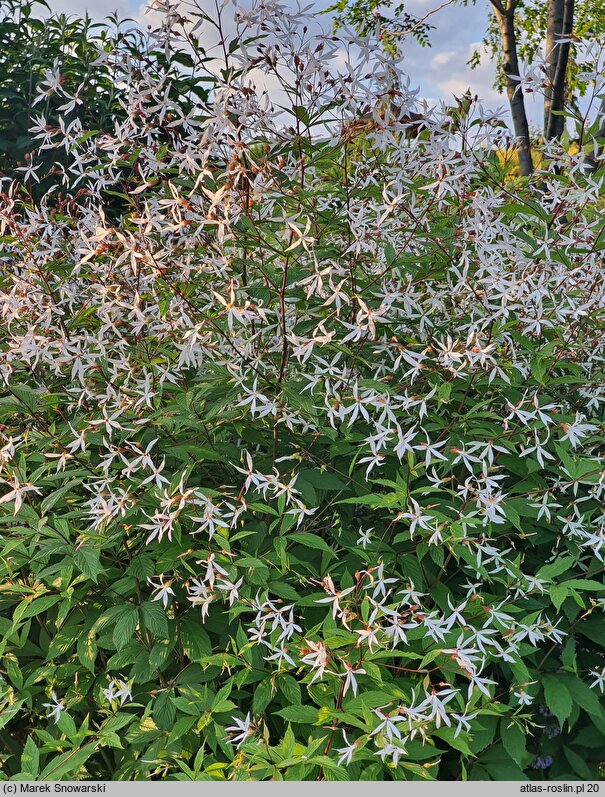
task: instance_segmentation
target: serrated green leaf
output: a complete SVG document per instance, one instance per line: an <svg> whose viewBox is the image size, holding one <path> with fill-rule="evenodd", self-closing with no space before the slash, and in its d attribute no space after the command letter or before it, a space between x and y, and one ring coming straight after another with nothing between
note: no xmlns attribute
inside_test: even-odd
<svg viewBox="0 0 605 797"><path fill-rule="evenodd" d="M61 780L65 775L70 774L75 776L86 762L95 752L97 748L97 743L91 743L80 749L70 750L60 755L53 758L47 765L40 775L38 780ZM73 781L80 778L73 777Z"/></svg>
<svg viewBox="0 0 605 797"><path fill-rule="evenodd" d="M564 722L571 714L573 703L572 697L563 680L555 675L545 675L542 679L542 683L546 705L559 722L561 728Z"/></svg>
<svg viewBox="0 0 605 797"><path fill-rule="evenodd" d="M158 728L162 730L168 730L173 726L176 715L176 709L173 703L174 689L168 689L161 692L155 700L153 708L153 718Z"/></svg>
<svg viewBox="0 0 605 797"><path fill-rule="evenodd" d="M168 638L168 623L165 612L159 602L147 602L140 605L141 620L146 629L155 636L165 639Z"/></svg>
<svg viewBox="0 0 605 797"><path fill-rule="evenodd" d="M183 617L180 622L178 629L179 637L183 651L188 658L192 661L197 661L212 654L212 647L210 639L207 632L203 627L200 619L189 617Z"/></svg>
<svg viewBox="0 0 605 797"><path fill-rule="evenodd" d="M76 650L79 660L84 667L94 673L95 671L95 662L97 654L97 644L95 632L92 629L79 637Z"/></svg>
<svg viewBox="0 0 605 797"><path fill-rule="evenodd" d="M99 575L104 572L104 568L100 561L100 550L85 545L76 550L73 559L74 564L83 574L87 576L93 581L97 583Z"/></svg>
<svg viewBox="0 0 605 797"><path fill-rule="evenodd" d="M287 534L287 539L292 540L298 543L314 550L320 550L328 553L332 556L335 555L333 551L325 541L323 538L316 534L305 532L295 532Z"/></svg>
<svg viewBox="0 0 605 797"><path fill-rule="evenodd" d="M304 705L299 705L295 706L289 706L274 713L280 716L288 722L304 724L312 724L316 722L318 718L318 710L312 706Z"/></svg>
<svg viewBox="0 0 605 797"><path fill-rule="evenodd" d="M561 575L569 570L574 565L576 561L575 557L568 556L564 556L556 559L554 562L544 565L537 570L537 577L543 580L551 580L557 576Z"/></svg>
<svg viewBox="0 0 605 797"><path fill-rule="evenodd" d="M526 749L526 736L523 730L516 724L510 724L510 720L503 718L500 723L500 729L503 747L519 767L523 768Z"/></svg>
<svg viewBox="0 0 605 797"><path fill-rule="evenodd" d="M132 638L139 621L138 609L134 606L129 606L127 610L123 612L117 621L114 627L112 637L115 646L118 651L122 649Z"/></svg>
<svg viewBox="0 0 605 797"><path fill-rule="evenodd" d="M31 736L30 735L25 743L21 757L21 769L23 773L31 774L31 780L35 780L39 770L39 751Z"/></svg>

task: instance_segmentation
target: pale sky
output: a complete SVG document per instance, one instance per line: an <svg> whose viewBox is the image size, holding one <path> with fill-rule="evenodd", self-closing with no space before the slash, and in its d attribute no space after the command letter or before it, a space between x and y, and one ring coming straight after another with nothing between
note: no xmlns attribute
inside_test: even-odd
<svg viewBox="0 0 605 797"><path fill-rule="evenodd" d="M410 36L404 51L404 69L410 77L412 86L420 88L420 98L426 98L431 104L442 100L450 104L454 95L461 96L469 87L490 109L502 111L502 117L508 120L508 106L506 97L493 90L494 68L486 54L479 67L473 70L466 65L475 49L479 47L487 25L489 0L476 0L475 5L464 6L456 4L448 5L435 13L427 21L436 27L430 34L431 47L421 47ZM91 17L99 19L117 10L119 16L130 16L146 26L150 20L144 13L146 3L139 0L86 0L50 0L51 9L56 13L81 14L85 8ZM420 18L437 8L444 0L407 0L405 9ZM526 95L527 110L531 125L540 126L542 109L540 102ZM330 15L318 13L330 5L329 0L316 0L318 25L328 30L330 26ZM203 0L203 5L211 14L212 0ZM239 1L245 6L245 0Z"/></svg>

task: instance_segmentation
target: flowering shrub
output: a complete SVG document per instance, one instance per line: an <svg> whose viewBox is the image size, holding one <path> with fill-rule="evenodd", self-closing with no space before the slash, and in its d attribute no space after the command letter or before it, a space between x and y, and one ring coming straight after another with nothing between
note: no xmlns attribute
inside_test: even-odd
<svg viewBox="0 0 605 797"><path fill-rule="evenodd" d="M224 28L227 6L214 21L197 11L185 17L166 1L155 5L161 19L146 45L165 59L137 58L117 40L97 58L123 88L122 117L111 134L38 122L40 158L60 149L71 155L58 183L36 204L23 185L4 181L2 206L0 459L1 463L0 714L3 777L55 779L499 779L599 777L605 739L603 435L605 390L603 220L598 211L600 177L584 173L582 150L572 157L549 151L535 183L510 192L490 151L501 130L481 107L457 116L454 141L451 111L427 111L423 129L410 136L406 119L419 108L398 66L364 40L309 34L304 19L272 1L235 10L238 34L229 44ZM222 57L194 64L209 88L207 102L179 101L179 82L190 43L212 24L223 41ZM253 85L262 71L281 86L280 109ZM53 86L63 104L72 100L58 79ZM342 47L360 55L342 67Z"/></svg>

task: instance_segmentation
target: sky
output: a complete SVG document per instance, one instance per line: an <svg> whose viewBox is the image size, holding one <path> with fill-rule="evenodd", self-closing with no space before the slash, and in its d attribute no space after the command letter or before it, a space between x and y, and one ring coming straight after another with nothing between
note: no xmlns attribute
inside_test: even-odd
<svg viewBox="0 0 605 797"><path fill-rule="evenodd" d="M435 27L430 34L431 47L422 47L410 36L404 48L403 70L411 77L412 86L420 88L419 96L432 104L442 101L450 104L455 96L461 96L468 88L481 99L489 109L501 111L501 117L508 121L508 107L506 97L493 89L494 67L485 53L482 58L480 66L470 70L467 62L475 50L481 49L481 42L488 23L489 0L476 0L474 5L463 6L456 3L449 4L434 13L427 21ZM54 13L81 14L85 8L91 17L100 19L116 10L119 16L128 16L147 26L149 19L144 13L147 4L138 0L86 0L49 0ZM445 0L406 0L406 11L420 18L438 8ZM331 15L320 13L330 5L329 0L317 0L313 9L318 25L328 30L331 22ZM540 126L542 107L526 95L527 110L530 124ZM297 0L282 0L286 4L291 3L294 7ZM204 5L212 6L211 0L204 0ZM245 6L245 0L239 1Z"/></svg>

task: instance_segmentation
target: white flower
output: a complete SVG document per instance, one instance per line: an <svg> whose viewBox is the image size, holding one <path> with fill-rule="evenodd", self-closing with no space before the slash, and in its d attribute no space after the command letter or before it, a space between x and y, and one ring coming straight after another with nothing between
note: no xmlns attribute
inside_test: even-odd
<svg viewBox="0 0 605 797"><path fill-rule="evenodd" d="M193 578L190 583L187 584L188 600L195 606L201 605L202 609L202 621L204 621L208 615L210 606L214 598L214 594L209 592L204 582L200 579Z"/></svg>
<svg viewBox="0 0 605 797"><path fill-rule="evenodd" d="M243 577L242 577L234 583L227 579L219 579L217 582L217 588L229 592L228 600L231 607L239 596L239 589L243 582Z"/></svg>
<svg viewBox="0 0 605 797"><path fill-rule="evenodd" d="M410 737L406 737L406 739L402 740L401 744L390 742L382 746L375 754L379 756L384 761L387 756L391 756L391 759L394 766L397 766L399 758L403 755L407 755L407 752L403 746L403 743Z"/></svg>
<svg viewBox="0 0 605 797"><path fill-rule="evenodd" d="M541 501L529 505L539 510L537 518L539 521L544 516L549 524L551 521L551 510L553 509L560 508L562 505L553 501L551 494L547 490L542 497Z"/></svg>
<svg viewBox="0 0 605 797"><path fill-rule="evenodd" d="M52 703L44 703L43 706L50 709L49 713L47 714L47 718L54 717L55 724L57 724L60 718L61 714L65 709L65 707L63 704L63 700L58 700L55 692L51 691L51 697Z"/></svg>
<svg viewBox="0 0 605 797"><path fill-rule="evenodd" d="M354 631L359 637L357 644L359 646L366 641L371 652L373 644L380 645L379 641L377 637L377 632L381 630L380 626L377 628L373 628L371 624L374 619L370 618L369 623L364 629ZM376 609L373 614L373 617L376 613Z"/></svg>
<svg viewBox="0 0 605 797"><path fill-rule="evenodd" d="M486 678L479 677L479 673L470 672L470 681L468 689L468 699L470 700L473 690L475 686L484 694L491 699L491 695L487 687L488 684L496 684L496 681Z"/></svg>
<svg viewBox="0 0 605 797"><path fill-rule="evenodd" d="M117 680L110 680L107 688L103 692L104 697L110 702L119 699L121 706L128 700L132 701L132 695L129 687L125 680L119 679Z"/></svg>
<svg viewBox="0 0 605 797"><path fill-rule="evenodd" d="M231 717L235 724L225 728L225 732L230 732L234 734L231 739L231 742L238 742L235 749L239 749L246 739L254 733L254 726L252 722L250 713L249 712L243 721L235 717Z"/></svg>
<svg viewBox="0 0 605 797"><path fill-rule="evenodd" d="M392 742L394 736L401 741L401 733L398 728L396 723L403 721L403 717L398 714L398 709L395 713L396 715L393 720L389 714L384 714L381 709L372 709L380 721L379 725L370 733L370 737L381 733L385 734L389 741Z"/></svg>
<svg viewBox="0 0 605 797"><path fill-rule="evenodd" d="M350 587L337 592L330 576L326 576L323 581L322 584L330 596L326 598L318 599L314 602L319 603L332 603L333 609L332 616L335 618L343 613L339 602L342 597L344 597L354 591L355 587Z"/></svg>
<svg viewBox="0 0 605 797"><path fill-rule="evenodd" d="M170 599L170 595L174 595L174 592L171 587L171 580L166 585L163 581L164 577L162 573L158 578L159 582L157 584L150 578L147 579L148 583L153 586L153 592L158 593L151 599L154 601L161 601L165 609L166 609Z"/></svg>
<svg viewBox="0 0 605 797"><path fill-rule="evenodd" d="M585 416L580 413L576 413L576 417L574 423L564 423L561 425L564 433L560 439L563 440L568 439L573 449L576 448L578 444L580 444L583 438L587 436L591 432L597 429L597 426L589 423L583 423Z"/></svg>
<svg viewBox="0 0 605 797"><path fill-rule="evenodd" d="M346 746L342 748L337 748L336 751L341 754L337 762L339 766L343 764L347 765L351 763L353 753L358 745L358 742L356 741L351 744L348 740L345 732L343 729L343 736Z"/></svg>
<svg viewBox="0 0 605 797"><path fill-rule="evenodd" d="M591 671L591 675L595 680L590 684L590 688L598 687L601 693L603 693L605 689L605 665L600 671L596 668Z"/></svg>
<svg viewBox="0 0 605 797"><path fill-rule="evenodd" d="M0 463L7 463L14 457L16 450L17 443L18 443L23 439L20 437L13 438L11 435L7 441L0 449Z"/></svg>
<svg viewBox="0 0 605 797"><path fill-rule="evenodd" d="M343 696L345 695L350 687L354 695L356 695L358 686L355 676L357 674L365 674L365 670L361 668L356 669L345 660L342 661L345 667L345 673L341 673L340 675L345 678L343 692Z"/></svg>
<svg viewBox="0 0 605 797"><path fill-rule="evenodd" d="M458 736L462 730L469 731L471 730L470 721L475 718L479 714L476 712L469 714L460 715L456 713L452 712L450 715L457 723L456 729L454 735L454 739Z"/></svg>
<svg viewBox="0 0 605 797"><path fill-rule="evenodd" d="M370 584L364 586L364 589L368 590L373 588L372 599L374 599L380 594L386 598L387 594L387 586L390 584L394 584L398 583L398 578L384 578L384 563L380 562L377 566L371 568L367 571L364 571L370 576ZM374 574L376 571L376 577Z"/></svg>
<svg viewBox="0 0 605 797"><path fill-rule="evenodd" d="M534 702L534 697L530 695L522 688L518 688L517 690L513 691L513 695L517 700L520 705L530 705ZM527 686L532 684L524 684Z"/></svg>
<svg viewBox="0 0 605 797"><path fill-rule="evenodd" d="M329 656L324 643L320 642L316 643L305 638L305 643L309 646L309 650L306 649L300 652L307 654L301 657L301 662L310 665L312 669L316 671L310 683L318 679L321 679L326 668Z"/></svg>
<svg viewBox="0 0 605 797"><path fill-rule="evenodd" d="M23 503L23 496L28 492L35 492L41 495L42 491L29 482L20 483L16 476L12 476L10 480L0 479L0 482L7 484L13 489L1 497L0 498L0 504L7 503L13 501L15 502L13 515L17 515Z"/></svg>
<svg viewBox="0 0 605 797"><path fill-rule="evenodd" d="M440 727L442 720L448 727L452 725L445 707L448 702L456 696L460 690L452 689L443 689L438 692L434 689L426 698L418 707L419 712L426 708L431 708L430 718L435 722L436 729Z"/></svg>
<svg viewBox="0 0 605 797"><path fill-rule="evenodd" d="M278 670L281 670L283 660L293 668L296 664L288 653L288 648L284 646L273 646L267 643L265 643L273 655L263 657L265 661L276 661L278 665Z"/></svg>
<svg viewBox="0 0 605 797"><path fill-rule="evenodd" d="M287 253L297 247L302 245L305 250L308 251L308 245L315 243L315 237L308 235L311 224L311 220L307 219L304 231L302 231L295 225L291 222L288 221L287 224L292 234L292 242L285 250Z"/></svg>

